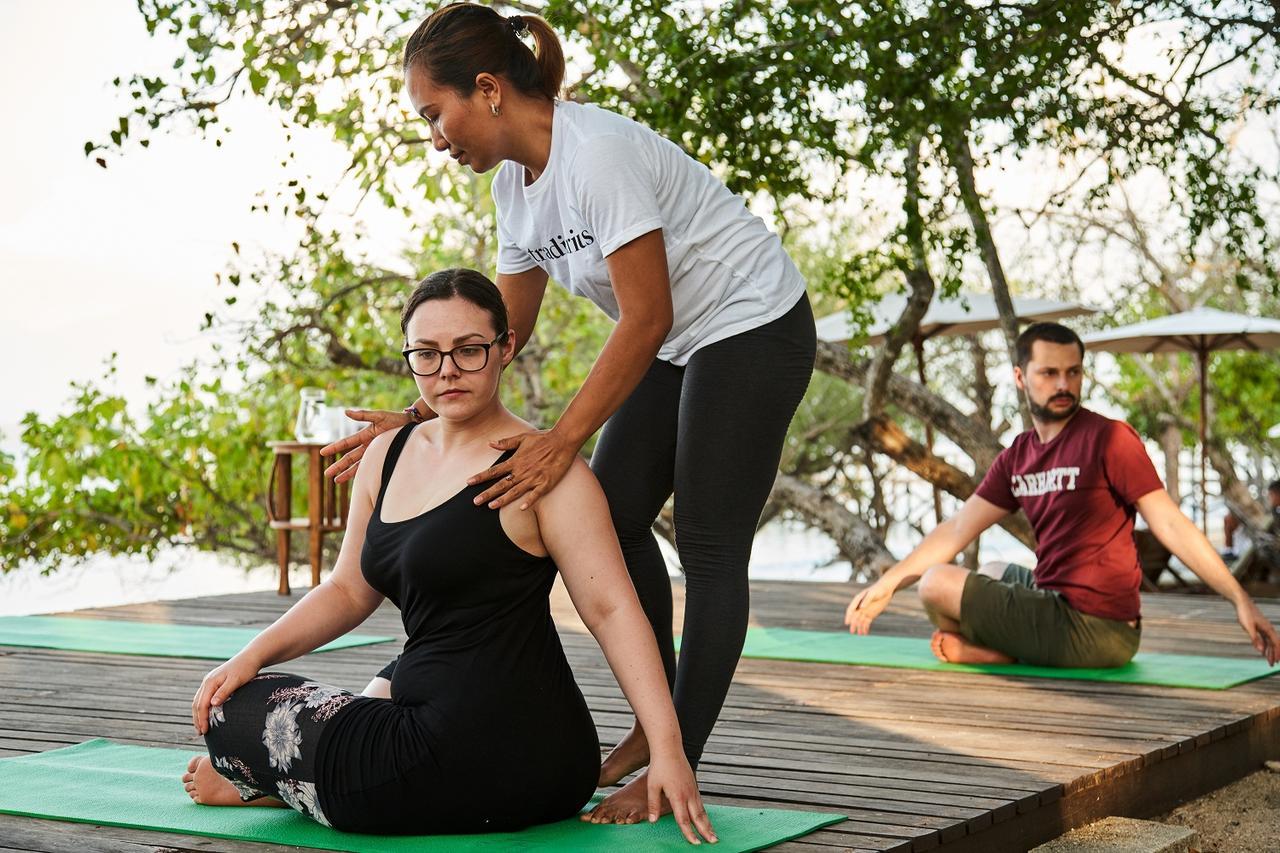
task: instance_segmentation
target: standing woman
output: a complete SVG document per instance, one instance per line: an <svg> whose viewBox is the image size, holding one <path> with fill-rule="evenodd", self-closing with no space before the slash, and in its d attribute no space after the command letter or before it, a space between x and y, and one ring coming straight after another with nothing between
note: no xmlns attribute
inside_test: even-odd
<svg viewBox="0 0 1280 853"><path fill-rule="evenodd" d="M457 2L431 14L407 43L404 65L406 87L415 111L429 123L433 146L479 174L498 167L492 186L498 221L497 279L520 349L533 333L549 276L593 302L617 323L580 390L552 429L515 434L491 445L515 455L475 476L470 483L498 480L475 499L497 509L512 503L526 509L556 485L588 439L604 426L590 464L604 489L632 580L658 641L689 758L695 768L722 706L740 655L748 619L748 562L758 519L772 487L788 425L812 375L816 332L803 278L774 234L704 166L652 130L603 108L558 100L564 72L563 50L552 28L539 16L503 16L486 6ZM686 579L686 606L679 663L673 650L671 584L651 526L673 490L677 548ZM372 426L327 451L353 450L328 472L346 472L376 433L433 415L421 399L405 413L356 412ZM611 785L649 762L648 743L637 723L604 761L599 784ZM597 822L634 822L646 813L643 775L606 800L590 817Z"/></svg>

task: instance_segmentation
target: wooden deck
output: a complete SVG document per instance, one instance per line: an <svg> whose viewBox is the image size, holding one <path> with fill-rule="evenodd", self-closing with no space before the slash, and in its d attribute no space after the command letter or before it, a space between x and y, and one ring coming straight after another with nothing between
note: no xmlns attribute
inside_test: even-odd
<svg viewBox="0 0 1280 853"><path fill-rule="evenodd" d="M798 851L1019 851L1106 814L1148 816L1242 775L1280 753L1280 676L1220 692L1069 681L972 676L920 671L744 660L701 766L702 789L710 802L839 812L850 820L775 849ZM52 749L102 736L129 743L200 750L190 728L189 702L208 661L120 656L0 647L0 757ZM0 816L0 851L98 851L191 850L264 851L268 845ZM1252 655L1227 603L1211 597L1155 595L1145 597L1143 650L1236 656ZM296 599L256 593L83 611L86 617L263 627ZM553 603L569 657L607 745L629 726L628 708L593 642L558 587ZM837 629L851 588L841 584L754 583L754 624L819 629ZM385 644L331 652L289 664L286 668L357 691L397 649ZM879 633L925 635L930 628L912 595L902 595L876 624ZM386 605L362 630L400 635L398 613ZM1280 602L1266 602L1263 611L1280 624ZM678 620L682 589L676 586Z"/></svg>

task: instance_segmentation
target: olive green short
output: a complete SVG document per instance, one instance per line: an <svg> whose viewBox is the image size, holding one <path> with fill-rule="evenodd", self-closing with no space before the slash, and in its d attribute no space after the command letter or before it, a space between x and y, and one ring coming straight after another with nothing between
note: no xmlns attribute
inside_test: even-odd
<svg viewBox="0 0 1280 853"><path fill-rule="evenodd" d="M1072 608L1058 592L1036 588L1031 569L1009 563L999 581L974 571L966 578L961 601L961 633L972 643L1004 653L1023 663L1052 667L1101 668L1116 667L1127 663L1137 651L1141 634L1139 626L1086 614Z"/></svg>

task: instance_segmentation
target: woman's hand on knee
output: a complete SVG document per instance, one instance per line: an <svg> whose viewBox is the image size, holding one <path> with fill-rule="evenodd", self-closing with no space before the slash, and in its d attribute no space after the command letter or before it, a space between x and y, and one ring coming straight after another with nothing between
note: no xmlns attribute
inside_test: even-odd
<svg viewBox="0 0 1280 853"><path fill-rule="evenodd" d="M700 844L702 838L714 843L718 840L703 804L692 769L682 753L670 759L654 757L647 771L647 793L649 822L655 822L662 812L662 800L665 796L672 809L674 818L687 841L692 844Z"/></svg>
<svg viewBox="0 0 1280 853"><path fill-rule="evenodd" d="M193 724L197 734L203 736L208 732L211 707L219 707L241 686L254 678L259 673L259 667L237 656L209 672L204 678L192 702L192 710Z"/></svg>

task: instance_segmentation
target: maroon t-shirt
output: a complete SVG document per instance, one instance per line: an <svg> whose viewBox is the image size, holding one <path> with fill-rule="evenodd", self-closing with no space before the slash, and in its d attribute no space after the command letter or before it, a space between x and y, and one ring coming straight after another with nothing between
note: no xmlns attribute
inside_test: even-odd
<svg viewBox="0 0 1280 853"><path fill-rule="evenodd" d="M1128 621L1138 618L1141 574L1133 533L1136 500L1163 486L1137 433L1127 424L1081 408L1049 444L1042 443L1033 429L1021 434L994 461L975 494L1012 513L1022 507L1032 525L1038 541L1035 575L1037 587L1058 591L1075 610L1109 619Z"/></svg>

